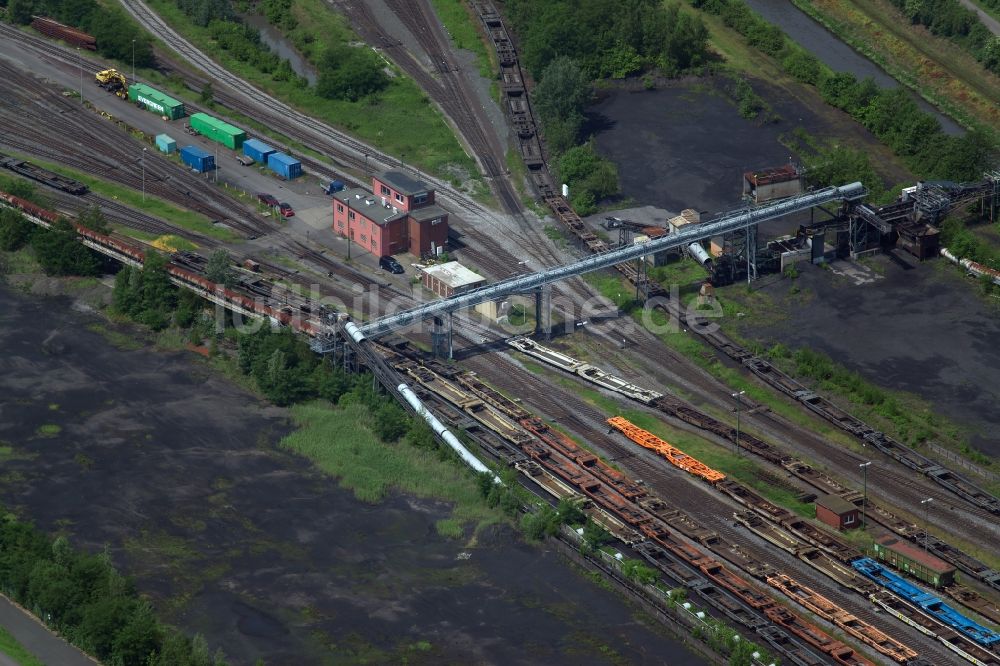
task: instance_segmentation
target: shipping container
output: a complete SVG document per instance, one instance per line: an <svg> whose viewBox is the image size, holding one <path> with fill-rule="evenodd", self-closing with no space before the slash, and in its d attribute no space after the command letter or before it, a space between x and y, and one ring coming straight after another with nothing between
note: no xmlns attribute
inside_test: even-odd
<svg viewBox="0 0 1000 666"><path fill-rule="evenodd" d="M171 137L165 134L158 134L155 139L156 146L160 151L168 154L176 151L176 141Z"/></svg>
<svg viewBox="0 0 1000 666"><path fill-rule="evenodd" d="M96 50L96 40L94 36L66 25L57 22L46 17L34 16L31 25L36 30L40 33L49 37L62 40L74 46L91 50Z"/></svg>
<svg viewBox="0 0 1000 666"><path fill-rule="evenodd" d="M891 535L886 535L875 540L872 549L876 559L886 562L891 566L937 588L943 587L953 584L956 569L940 559L922 550L913 544Z"/></svg>
<svg viewBox="0 0 1000 666"><path fill-rule="evenodd" d="M215 163L214 156L207 152L196 146L190 145L181 149L180 153L182 161L196 171L202 173L210 171L215 168Z"/></svg>
<svg viewBox="0 0 1000 666"><path fill-rule="evenodd" d="M261 141L257 139L247 139L243 144L243 151L244 155L262 164L266 164L269 156L277 151Z"/></svg>
<svg viewBox="0 0 1000 666"><path fill-rule="evenodd" d="M200 134L229 148L236 150L241 148L246 139L246 133L241 129L204 113L195 113L190 116L190 127Z"/></svg>
<svg viewBox="0 0 1000 666"><path fill-rule="evenodd" d="M134 83L128 87L129 100L150 111L173 120L179 119L185 115L185 108L183 103L145 84Z"/></svg>
<svg viewBox="0 0 1000 666"><path fill-rule="evenodd" d="M283 153L276 152L269 155L267 162L269 168L283 178L287 180L291 180L302 175L301 163L297 160Z"/></svg>

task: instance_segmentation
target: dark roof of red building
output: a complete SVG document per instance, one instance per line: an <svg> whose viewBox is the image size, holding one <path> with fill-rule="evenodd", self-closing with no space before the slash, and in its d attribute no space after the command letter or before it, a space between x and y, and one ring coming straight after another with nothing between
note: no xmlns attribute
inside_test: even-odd
<svg viewBox="0 0 1000 666"><path fill-rule="evenodd" d="M858 510L857 506L845 500L841 497L834 495L821 495L815 500L815 504L823 507L835 513L842 515L849 512Z"/></svg>
<svg viewBox="0 0 1000 666"><path fill-rule="evenodd" d="M949 573L955 571L955 567L913 545L909 542L901 540L892 535L886 535L875 539L876 543L901 555L912 561L922 565L931 570L941 574Z"/></svg>
<svg viewBox="0 0 1000 666"><path fill-rule="evenodd" d="M388 170L380 174L377 178L391 187L401 194L410 195L420 194L429 191L428 185L422 181L412 177L404 172L396 170Z"/></svg>

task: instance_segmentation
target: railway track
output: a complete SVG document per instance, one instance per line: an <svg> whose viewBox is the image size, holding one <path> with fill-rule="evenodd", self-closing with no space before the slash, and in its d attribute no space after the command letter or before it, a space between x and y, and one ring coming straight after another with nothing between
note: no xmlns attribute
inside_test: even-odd
<svg viewBox="0 0 1000 666"><path fill-rule="evenodd" d="M160 156L155 150L142 150L148 148L120 131L90 117L88 112L81 113L81 107L35 79L0 62L0 72L8 86L8 94L30 94L29 101L18 106L17 113L9 113L0 106L0 126L6 130L0 136L0 144L41 158L66 164L82 171L126 185L137 190L145 186L146 192L224 223L249 236L267 233L268 229L263 223L250 223L253 212L221 191ZM145 178L139 173L144 162ZM11 28L0 26L0 33Z"/></svg>
<svg viewBox="0 0 1000 666"><path fill-rule="evenodd" d="M372 167L380 169L400 168L400 161L377 149L329 125L302 113L233 75L183 38L145 4L139 0L122 0L123 6L139 23L155 34L182 57L214 80L227 86L246 99L238 101L223 91L217 91L216 97L223 105L248 114L284 134L344 161L352 167L360 170L364 168L367 156ZM415 173L423 180L435 187L441 200L491 219L492 214L472 198L445 181L407 165L406 169Z"/></svg>

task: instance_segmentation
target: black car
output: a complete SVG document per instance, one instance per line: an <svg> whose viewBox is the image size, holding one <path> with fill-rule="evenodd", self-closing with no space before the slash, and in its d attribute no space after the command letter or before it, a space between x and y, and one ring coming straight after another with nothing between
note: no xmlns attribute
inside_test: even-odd
<svg viewBox="0 0 1000 666"><path fill-rule="evenodd" d="M403 267L394 257L388 256L382 256L379 260L379 267L392 273L397 274L402 274L405 272Z"/></svg>

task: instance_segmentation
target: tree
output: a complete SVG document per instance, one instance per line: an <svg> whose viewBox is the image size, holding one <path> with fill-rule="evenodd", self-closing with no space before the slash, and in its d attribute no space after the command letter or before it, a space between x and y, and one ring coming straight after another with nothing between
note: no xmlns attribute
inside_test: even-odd
<svg viewBox="0 0 1000 666"><path fill-rule="evenodd" d="M545 70L533 96L533 104L545 128L550 149L560 154L575 144L583 123L583 111L591 96L592 92L590 81L576 61L564 56L553 60Z"/></svg>
<svg viewBox="0 0 1000 666"><path fill-rule="evenodd" d="M106 219L98 204L94 204L87 208L78 215L77 220L79 224L99 233L107 234L111 232Z"/></svg>
<svg viewBox="0 0 1000 666"><path fill-rule="evenodd" d="M2 208L0 212L0 250L7 251L15 251L29 243L37 227L17 211L9 208Z"/></svg>
<svg viewBox="0 0 1000 666"><path fill-rule="evenodd" d="M78 242L75 230L67 221L61 219L51 228L32 235L32 243L37 259L47 275L71 275L88 276L97 274L99 266L98 260L90 250Z"/></svg>
<svg viewBox="0 0 1000 666"><path fill-rule="evenodd" d="M209 280L227 287L232 287L235 283L235 276L232 266L232 260L228 252L224 249L218 249L209 257L205 271L205 276Z"/></svg>
<svg viewBox="0 0 1000 666"><path fill-rule="evenodd" d="M30 23L35 10L33 0L9 0L7 7L8 17L16 24L26 25Z"/></svg>
<svg viewBox="0 0 1000 666"><path fill-rule="evenodd" d="M214 89L211 81L207 81L200 91L200 101L207 105L211 105L214 99Z"/></svg>
<svg viewBox="0 0 1000 666"><path fill-rule="evenodd" d="M379 92L389 84L389 79L383 71L381 61L367 49L353 47L345 45L330 45L323 56L315 91L323 98L356 101L367 95Z"/></svg>
<svg viewBox="0 0 1000 666"><path fill-rule="evenodd" d="M866 152L839 145L822 149L814 155L806 158L806 177L809 184L822 187L860 181L866 187L873 198L878 198L884 187L882 180L875 171Z"/></svg>

